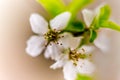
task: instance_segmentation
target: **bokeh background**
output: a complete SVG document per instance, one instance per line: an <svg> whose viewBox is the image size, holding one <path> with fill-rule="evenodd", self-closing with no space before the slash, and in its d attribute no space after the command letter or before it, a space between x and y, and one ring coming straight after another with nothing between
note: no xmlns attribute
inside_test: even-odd
<svg viewBox="0 0 120 80"><path fill-rule="evenodd" d="M31 30L29 22L29 18L30 14L37 12L44 16L46 18L50 17L49 16L45 10L34 0L0 0L0 80L63 80L62 70L60 69L56 70L52 70L48 67L52 64L53 64L53 61L44 59L43 55L40 56L36 58L33 58L26 54L25 49L27 40L33 33ZM120 34L119 32L111 31L111 48L109 52L104 54L99 53L101 52L96 52L93 57L94 61L95 64L97 69L96 74L96 80L120 80ZM107 3L111 6L112 10L112 14L111 18L120 24L120 0L94 0L95 2L89 6L87 7L93 9L101 3ZM71 0L63 0L67 3Z"/></svg>

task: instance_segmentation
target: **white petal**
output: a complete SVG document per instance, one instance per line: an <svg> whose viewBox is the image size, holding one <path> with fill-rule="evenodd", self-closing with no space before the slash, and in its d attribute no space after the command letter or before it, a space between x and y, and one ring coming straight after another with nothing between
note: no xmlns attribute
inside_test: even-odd
<svg viewBox="0 0 120 80"><path fill-rule="evenodd" d="M85 8L82 12L84 20L88 28L89 28L92 23L94 18L95 18L95 14L91 11L86 9Z"/></svg>
<svg viewBox="0 0 120 80"><path fill-rule="evenodd" d="M58 45L57 45L54 43L53 42L50 46L49 44L44 54L45 58L51 58L53 60L57 60L59 57L61 53L62 55L62 48Z"/></svg>
<svg viewBox="0 0 120 80"><path fill-rule="evenodd" d="M65 63L65 62L61 60L59 61L58 61L52 65L51 64L50 68L55 69L63 67L63 66Z"/></svg>
<svg viewBox="0 0 120 80"><path fill-rule="evenodd" d="M52 29L60 30L64 29L67 25L70 19L71 15L71 13L69 12L65 12L60 14L50 21L50 25Z"/></svg>
<svg viewBox="0 0 120 80"><path fill-rule="evenodd" d="M94 72L95 68L93 64L89 61L87 60L83 60L81 59L78 61L77 68L79 72L79 73L86 74L92 74Z"/></svg>
<svg viewBox="0 0 120 80"><path fill-rule="evenodd" d="M75 49L77 47L78 47L79 44L82 38L83 37L74 37L69 33L65 33L60 36L65 36L62 38L60 38L58 42L64 44L62 45L64 48L68 48Z"/></svg>
<svg viewBox="0 0 120 80"><path fill-rule="evenodd" d="M101 30L98 34L98 36L94 42L95 45L100 49L102 50L100 51L107 52L109 50L110 46L110 41L109 30L105 29L103 30Z"/></svg>
<svg viewBox="0 0 120 80"><path fill-rule="evenodd" d="M48 24L46 20L41 16L38 14L32 14L30 17L30 21L31 27L33 32L39 34L45 34L48 30Z"/></svg>
<svg viewBox="0 0 120 80"><path fill-rule="evenodd" d="M27 46L26 50L27 54L28 54L33 57L35 57L41 54L41 53L45 47L45 44L46 42L44 38L40 36L32 36L27 42Z"/></svg>
<svg viewBox="0 0 120 80"><path fill-rule="evenodd" d="M78 72L76 68L73 64L73 63L69 61L70 62L67 62L63 68L63 71L65 80L75 80L77 76L77 72Z"/></svg>
<svg viewBox="0 0 120 80"><path fill-rule="evenodd" d="M68 55L64 54L61 54L57 60L54 64L49 67L53 69L54 69L63 67L66 63L67 61L68 63Z"/></svg>

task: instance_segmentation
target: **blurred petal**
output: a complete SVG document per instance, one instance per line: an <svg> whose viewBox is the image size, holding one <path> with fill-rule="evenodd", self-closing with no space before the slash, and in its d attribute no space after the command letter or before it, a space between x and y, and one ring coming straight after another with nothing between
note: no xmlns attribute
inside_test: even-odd
<svg viewBox="0 0 120 80"><path fill-rule="evenodd" d="M27 54L28 54L33 57L35 57L41 54L44 48L45 48L45 44L46 42L44 38L40 36L32 36L27 42L27 46L26 50Z"/></svg>
<svg viewBox="0 0 120 80"><path fill-rule="evenodd" d="M30 17L30 21L31 27L33 32L39 34L45 34L48 30L48 24L46 20L41 16L38 14L32 14Z"/></svg>
<svg viewBox="0 0 120 80"><path fill-rule="evenodd" d="M70 19L71 15L71 13L69 12L65 12L60 14L50 21L50 25L52 29L60 30L64 29L67 25Z"/></svg>
<svg viewBox="0 0 120 80"><path fill-rule="evenodd" d="M64 66L65 62L61 60L58 60L57 62L50 66L50 68L55 69L60 68Z"/></svg>
<svg viewBox="0 0 120 80"><path fill-rule="evenodd" d="M78 72L76 68L73 64L73 63L69 61L70 62L67 62L63 68L63 71L65 80L75 80L75 79L77 76L77 72Z"/></svg>
<svg viewBox="0 0 120 80"><path fill-rule="evenodd" d="M85 9L82 11L83 17L83 18L88 28L89 28L92 23L94 18L95 18L95 15L92 11Z"/></svg>
<svg viewBox="0 0 120 80"><path fill-rule="evenodd" d="M109 32L111 32L107 29L102 30L104 29L102 29L98 34L98 36L94 42L95 45L97 45L95 46L101 50L101 51L106 52L109 50L110 46L110 38L109 34L110 36Z"/></svg>
<svg viewBox="0 0 120 80"><path fill-rule="evenodd" d="M64 44L62 46L65 48L69 48L74 49L78 47L80 42L82 38L83 37L73 37L72 34L68 33L65 33L60 36L65 36L62 38L60 38L58 42Z"/></svg>
<svg viewBox="0 0 120 80"><path fill-rule="evenodd" d="M68 55L64 54L61 54L57 60L54 64L50 66L50 68L54 69L63 67L68 61Z"/></svg>
<svg viewBox="0 0 120 80"><path fill-rule="evenodd" d="M89 61L87 60L83 60L81 59L78 61L77 68L79 72L79 73L86 74L90 74L94 72L95 68L93 64Z"/></svg>
<svg viewBox="0 0 120 80"><path fill-rule="evenodd" d="M62 48L58 45L57 45L54 43L50 44L52 45L48 45L46 50L44 54L45 58L51 58L53 60L57 60L62 52Z"/></svg>

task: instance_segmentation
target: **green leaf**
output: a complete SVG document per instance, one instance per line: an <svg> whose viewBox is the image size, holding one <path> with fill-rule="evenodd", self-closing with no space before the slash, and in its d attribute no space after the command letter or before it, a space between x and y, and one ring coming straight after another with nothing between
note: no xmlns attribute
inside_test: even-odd
<svg viewBox="0 0 120 80"><path fill-rule="evenodd" d="M96 16L93 20L92 25L91 23L90 28L95 29L99 29L100 25L99 26L98 18Z"/></svg>
<svg viewBox="0 0 120 80"><path fill-rule="evenodd" d="M92 80L92 77L87 75L79 74L78 73L76 80Z"/></svg>
<svg viewBox="0 0 120 80"><path fill-rule="evenodd" d="M94 27L94 29L99 29L100 28L102 23L109 20L111 12L110 6L109 5L105 5L101 7L100 7L98 11L98 13L94 19L93 24L92 22L92 27Z"/></svg>
<svg viewBox="0 0 120 80"><path fill-rule="evenodd" d="M90 39L89 40L91 43L94 42L95 38L96 40L97 34L94 30L90 29Z"/></svg>
<svg viewBox="0 0 120 80"><path fill-rule="evenodd" d="M74 33L83 32L85 28L84 24L82 22L78 21L74 22L73 22L67 27L66 27L64 31Z"/></svg>
<svg viewBox="0 0 120 80"><path fill-rule="evenodd" d="M53 17L57 15L65 10L65 6L63 2L60 0L37 0L37 2L41 4Z"/></svg>
<svg viewBox="0 0 120 80"><path fill-rule="evenodd" d="M96 27L97 24L97 28L99 26L99 28L110 28L110 29L117 30L117 31L120 31L120 25L117 24L117 23L115 23L109 20L110 17L110 14L111 14L111 10L109 5L104 5L103 7L100 8L100 13L98 14L97 19L98 19L98 22L96 22L95 27ZM97 21L97 20L96 21Z"/></svg>
<svg viewBox="0 0 120 80"><path fill-rule="evenodd" d="M108 5L104 5L104 6L100 8L100 12L98 17L99 19L99 24L100 24L104 21L106 21L110 18L111 12L110 6Z"/></svg>
<svg viewBox="0 0 120 80"><path fill-rule="evenodd" d="M79 46L76 48L79 48L84 45L87 44L94 42L94 41L97 37L97 32L95 30L91 29L89 30L85 30L87 31L83 32L82 37L83 37L81 41L80 42Z"/></svg>
<svg viewBox="0 0 120 80"><path fill-rule="evenodd" d="M108 22L103 22L101 25L102 28L108 28L118 31L120 31L120 25L118 25L118 24L111 21L106 21Z"/></svg>
<svg viewBox="0 0 120 80"><path fill-rule="evenodd" d="M94 0L72 0L70 4L69 3L67 10L68 8L68 12L69 11L74 15L76 15L79 10L83 8L87 5L93 1Z"/></svg>

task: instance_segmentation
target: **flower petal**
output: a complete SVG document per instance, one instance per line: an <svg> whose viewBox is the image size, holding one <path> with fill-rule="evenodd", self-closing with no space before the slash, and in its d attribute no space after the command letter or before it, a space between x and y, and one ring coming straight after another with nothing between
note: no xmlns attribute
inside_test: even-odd
<svg viewBox="0 0 120 80"><path fill-rule="evenodd" d="M84 60L80 59L78 62L77 66L76 66L79 72L79 73L86 74L92 74L94 72L95 68L93 64L89 61L88 60Z"/></svg>
<svg viewBox="0 0 120 80"><path fill-rule="evenodd" d="M33 57L35 57L41 54L44 48L45 48L45 44L46 42L44 38L40 36L32 36L27 42L27 46L26 50L27 54L28 54Z"/></svg>
<svg viewBox="0 0 120 80"><path fill-rule="evenodd" d="M61 45L65 48L69 48L74 49L78 47L80 42L82 38L83 37L74 37L69 33L65 33L60 36L65 36L62 38L60 38L58 42L63 44Z"/></svg>
<svg viewBox="0 0 120 80"><path fill-rule="evenodd" d="M54 69L63 67L66 63L68 60L68 55L64 54L61 54L57 60L54 64L49 67L53 69Z"/></svg>
<svg viewBox="0 0 120 80"><path fill-rule="evenodd" d="M64 63L65 62L61 60L59 61L58 61L49 67L52 69L55 69L63 67Z"/></svg>
<svg viewBox="0 0 120 80"><path fill-rule="evenodd" d="M94 18L95 18L95 15L92 11L85 9L82 11L83 17L83 18L88 28L89 28L92 23Z"/></svg>
<svg viewBox="0 0 120 80"><path fill-rule="evenodd" d="M57 60L59 57L61 53L62 55L62 48L58 45L57 45L54 43L53 42L50 46L49 44L44 54L45 58L51 58L53 60Z"/></svg>
<svg viewBox="0 0 120 80"><path fill-rule="evenodd" d="M73 64L72 62L68 61L63 68L63 71L65 80L75 80L77 76L77 72L78 72L76 68Z"/></svg>
<svg viewBox="0 0 120 80"><path fill-rule="evenodd" d="M41 16L38 14L35 13L30 16L30 21L31 27L33 32L39 34L45 34L48 30L48 24L46 20Z"/></svg>
<svg viewBox="0 0 120 80"><path fill-rule="evenodd" d="M94 43L101 51L106 52L109 50L110 46L110 35L109 37L110 33L109 35L110 31L107 29L102 30L104 29L102 29L98 34L98 36L94 42Z"/></svg>
<svg viewBox="0 0 120 80"><path fill-rule="evenodd" d="M60 30L64 29L67 25L70 19L71 15L71 13L69 12L63 12L65 13L61 13L61 14L57 16L53 19L50 21L50 25L52 29Z"/></svg>

